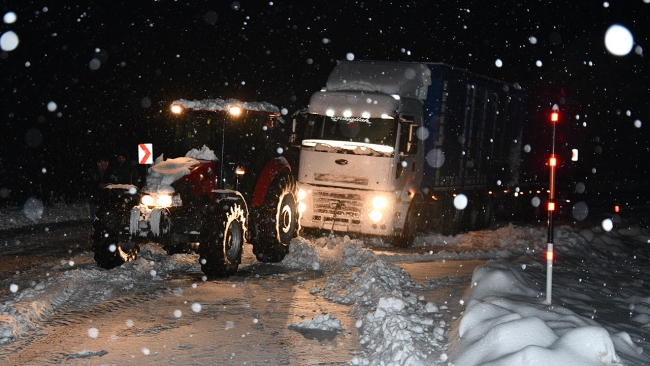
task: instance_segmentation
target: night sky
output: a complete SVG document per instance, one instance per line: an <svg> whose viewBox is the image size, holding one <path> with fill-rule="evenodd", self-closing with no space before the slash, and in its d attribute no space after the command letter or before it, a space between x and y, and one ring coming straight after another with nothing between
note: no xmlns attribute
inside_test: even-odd
<svg viewBox="0 0 650 366"><path fill-rule="evenodd" d="M234 98L246 101L268 101L291 112L306 107L311 94L321 88L338 59L441 62L520 85L527 90L530 105L524 143L532 146L526 163L542 166L550 148L550 123L546 120L552 104L559 104L563 116L557 128L560 149L580 148L581 161L558 171L574 181L647 180L650 156L649 71L643 48L650 50L649 37L650 0L608 1L549 1L529 0L514 2L456 1L364 1L94 1L78 2L10 0L3 2L1 16L13 11L18 18L12 23L0 22L0 34L12 30L21 40L14 50L0 52L0 194L11 188L9 199L18 202L31 195L43 198L53 190L55 197L66 191L73 198L83 191L82 182L99 155L125 150L135 158L137 142L158 142L166 136L170 103L176 99ZM605 49L604 34L613 23L625 26L634 36L634 48L627 56L614 56Z"/></svg>

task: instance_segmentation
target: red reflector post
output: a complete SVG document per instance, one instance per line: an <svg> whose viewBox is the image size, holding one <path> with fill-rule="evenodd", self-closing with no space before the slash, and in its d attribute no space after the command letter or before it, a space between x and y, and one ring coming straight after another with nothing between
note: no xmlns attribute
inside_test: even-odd
<svg viewBox="0 0 650 366"><path fill-rule="evenodd" d="M553 202L549 202L548 205L548 211L554 211L555 209L555 203Z"/></svg>
<svg viewBox="0 0 650 366"><path fill-rule="evenodd" d="M546 259L549 260L553 260L554 258L554 252L552 251L547 251L546 254Z"/></svg>

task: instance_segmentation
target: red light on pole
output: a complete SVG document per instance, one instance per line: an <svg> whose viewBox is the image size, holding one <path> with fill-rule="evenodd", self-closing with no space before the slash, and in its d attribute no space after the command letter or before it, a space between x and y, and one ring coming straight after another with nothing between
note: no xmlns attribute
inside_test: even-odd
<svg viewBox="0 0 650 366"><path fill-rule="evenodd" d="M555 211L555 203L553 202L548 202L548 211Z"/></svg>
<svg viewBox="0 0 650 366"><path fill-rule="evenodd" d="M620 211L620 207L619 205L615 205L614 207L614 211L615 213L619 213Z"/></svg>
<svg viewBox="0 0 650 366"><path fill-rule="evenodd" d="M553 256L553 213L555 209L555 181L557 161L555 153L556 121L557 123L559 120L559 108L557 104L553 105L550 117L553 126L552 139L552 146L551 155L549 159L550 176L549 183L548 221L548 246L546 255L547 259L546 303L550 305L552 297L552 278Z"/></svg>
<svg viewBox="0 0 650 366"><path fill-rule="evenodd" d="M559 120L559 112L555 111L554 110L551 114L551 122L558 122Z"/></svg>

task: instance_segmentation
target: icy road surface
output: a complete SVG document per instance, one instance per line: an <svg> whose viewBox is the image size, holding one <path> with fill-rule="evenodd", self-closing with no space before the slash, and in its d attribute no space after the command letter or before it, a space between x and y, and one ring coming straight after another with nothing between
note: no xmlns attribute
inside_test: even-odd
<svg viewBox="0 0 650 366"><path fill-rule="evenodd" d="M246 245L243 262L237 275L223 280L205 281L196 255L168 255L154 243L145 245L136 261L110 271L101 270L94 263L88 236L89 222L80 222L73 225L58 224L17 230L1 244L6 248L0 258L0 298L5 306L0 306L0 359L9 364L40 365L62 363L73 365L102 364L174 364L275 365L346 364L362 351L357 330L354 305L331 301L335 290L330 291L329 300L323 294L333 272L335 258L312 258L309 249L292 253L286 264L260 264L254 258L251 245ZM486 260L442 261L434 262L407 262L398 264L412 274L412 282L419 287L418 296L422 304L435 301L442 307L435 312L436 324L442 324L441 330L448 331L450 321L459 317L463 308L458 300L468 288L473 268ZM330 247L344 239L329 240ZM328 245L328 240L318 239L319 245ZM324 268L313 269L315 263L321 263ZM383 248L385 254L390 254L390 248Z"/></svg>

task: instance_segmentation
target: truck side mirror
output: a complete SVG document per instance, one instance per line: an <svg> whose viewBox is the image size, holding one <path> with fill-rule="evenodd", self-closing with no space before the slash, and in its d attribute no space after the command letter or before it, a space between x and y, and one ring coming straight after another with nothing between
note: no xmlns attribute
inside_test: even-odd
<svg viewBox="0 0 650 366"><path fill-rule="evenodd" d="M401 127L400 152L404 154L415 154L417 151L417 147L418 145L417 140L416 133L418 126L410 122L402 122Z"/></svg>
<svg viewBox="0 0 650 366"><path fill-rule="evenodd" d="M418 147L418 140L416 134L419 126L412 123L409 127L409 139L406 152L409 154L413 154L417 153Z"/></svg>

